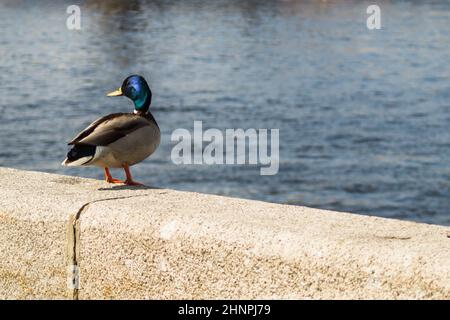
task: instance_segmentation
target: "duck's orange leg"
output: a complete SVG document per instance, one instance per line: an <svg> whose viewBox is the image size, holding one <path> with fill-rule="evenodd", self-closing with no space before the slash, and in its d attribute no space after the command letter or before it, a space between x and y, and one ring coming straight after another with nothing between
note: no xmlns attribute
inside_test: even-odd
<svg viewBox="0 0 450 320"><path fill-rule="evenodd" d="M108 183L124 183L124 181L117 179L113 178L111 175L108 167L106 167L104 168L105 174L105 178Z"/></svg>
<svg viewBox="0 0 450 320"><path fill-rule="evenodd" d="M124 164L123 167L124 170L126 175L126 180L123 182L127 185L137 186L141 186L144 185L140 183L133 180L129 166L126 164Z"/></svg>

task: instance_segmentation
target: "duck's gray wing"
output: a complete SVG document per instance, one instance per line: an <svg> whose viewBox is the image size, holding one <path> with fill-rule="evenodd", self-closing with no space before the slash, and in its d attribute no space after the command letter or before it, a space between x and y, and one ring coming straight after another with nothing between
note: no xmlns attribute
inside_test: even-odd
<svg viewBox="0 0 450 320"><path fill-rule="evenodd" d="M137 115L126 113L118 113L114 114L111 114L95 121L72 140L68 145L77 144L84 144L96 146L106 146L131 133L142 127L149 125L148 120L143 117Z"/></svg>
<svg viewBox="0 0 450 320"><path fill-rule="evenodd" d="M100 118L91 123L91 124L82 131L68 143L68 145L72 145L76 144L88 136L95 130L97 126L104 122L120 116L124 115L124 113L114 113Z"/></svg>

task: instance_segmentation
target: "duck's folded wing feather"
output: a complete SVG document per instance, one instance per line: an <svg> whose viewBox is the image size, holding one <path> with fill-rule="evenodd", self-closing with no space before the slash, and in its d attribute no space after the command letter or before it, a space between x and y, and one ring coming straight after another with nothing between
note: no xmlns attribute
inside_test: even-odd
<svg viewBox="0 0 450 320"><path fill-rule="evenodd" d="M69 143L69 145L76 144L85 144L97 146L106 146L129 134L138 129L148 125L150 123L145 118L136 115L123 113L116 114L112 114L99 119L94 122L90 125Z"/></svg>
<svg viewBox="0 0 450 320"><path fill-rule="evenodd" d="M73 145L79 142L83 139L90 135L96 128L98 126L102 123L104 122L120 116L124 115L124 113L113 113L115 114L110 114L106 116L100 118L91 123L90 125L83 130L67 144L69 145Z"/></svg>

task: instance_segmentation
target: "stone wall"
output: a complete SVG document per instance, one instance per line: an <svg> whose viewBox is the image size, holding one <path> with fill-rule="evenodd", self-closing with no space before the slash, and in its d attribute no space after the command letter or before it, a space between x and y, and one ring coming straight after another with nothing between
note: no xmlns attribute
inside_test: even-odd
<svg viewBox="0 0 450 320"><path fill-rule="evenodd" d="M88 179L2 168L0 191L0 299L201 299L224 298L243 299L264 298L297 299L450 299L450 228L389 219L337 212L163 189L127 187Z"/></svg>

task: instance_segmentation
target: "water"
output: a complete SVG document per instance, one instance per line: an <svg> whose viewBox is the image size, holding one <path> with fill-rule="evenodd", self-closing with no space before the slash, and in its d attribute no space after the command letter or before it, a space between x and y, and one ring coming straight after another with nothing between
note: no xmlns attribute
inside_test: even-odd
<svg viewBox="0 0 450 320"><path fill-rule="evenodd" d="M66 142L93 120L107 113L131 110L131 103L124 98L107 98L104 94L118 87L126 76L133 73L144 74L149 81L154 94L152 110L162 130L162 145L152 157L133 168L136 179L155 186L210 193L449 225L450 189L450 86L448 58L450 54L450 5L445 1L377 1L382 11L383 30L369 31L366 27L366 8L372 2L356 1L185 1L181 2L109 1L86 1L80 3L82 11L82 31L68 31L65 25L68 2L1 1L0 8L0 165L5 166L97 178L104 177L98 168L68 168L59 166L67 151ZM260 176L258 166L175 166L170 159L172 131L178 128L193 129L193 120L202 120L204 127L225 128L280 128L280 172L274 176ZM113 171L119 178L123 172Z"/></svg>

